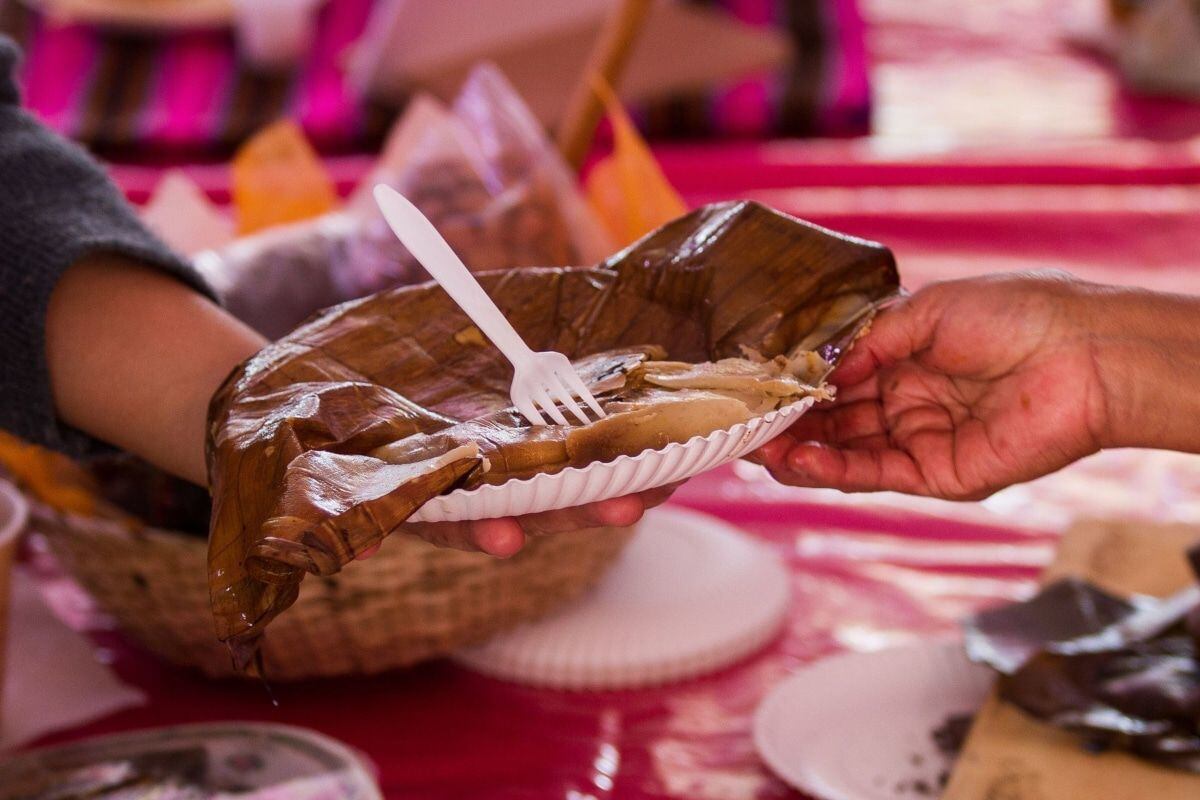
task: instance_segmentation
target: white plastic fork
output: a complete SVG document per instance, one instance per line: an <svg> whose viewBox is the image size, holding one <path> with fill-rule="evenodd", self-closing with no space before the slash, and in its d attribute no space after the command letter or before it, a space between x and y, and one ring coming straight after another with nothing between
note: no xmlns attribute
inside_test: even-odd
<svg viewBox="0 0 1200 800"><path fill-rule="evenodd" d="M546 425L539 408L557 424L568 425L568 421L556 404L560 403L585 425L591 421L575 398L580 398L600 419L606 415L565 355L553 351L535 352L526 344L429 220L407 198L388 186L381 184L374 187L374 196L389 226L402 243L513 365L515 371L510 390L510 397L516 409L534 425Z"/></svg>

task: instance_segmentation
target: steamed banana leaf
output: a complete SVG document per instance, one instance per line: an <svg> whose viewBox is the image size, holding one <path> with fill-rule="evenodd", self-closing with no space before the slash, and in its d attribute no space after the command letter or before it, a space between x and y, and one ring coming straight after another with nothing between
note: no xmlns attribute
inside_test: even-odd
<svg viewBox="0 0 1200 800"><path fill-rule="evenodd" d="M238 367L215 396L210 411L208 462L214 502L209 551L210 585L218 632L242 667L250 663L265 625L294 601L304 573L329 575L400 527L427 499L456 488L557 470L708 432L808 393L822 396L821 382L882 304L897 295L899 282L893 258L883 246L839 235L746 201L707 206L676 220L593 268L522 269L479 275L482 285L534 350L557 350L574 359L620 424L531 427L509 407L510 367L441 289L432 284L396 289L328 309Z"/></svg>
<svg viewBox="0 0 1200 800"><path fill-rule="evenodd" d="M977 613L964 626L967 655L994 668L999 674L999 696L1034 717L1079 735L1081 744L1091 750L1120 749L1177 769L1200 773L1200 624L1200 592L1193 586L1169 598L1118 597L1084 581L1070 577L1049 585L1027 601Z"/></svg>

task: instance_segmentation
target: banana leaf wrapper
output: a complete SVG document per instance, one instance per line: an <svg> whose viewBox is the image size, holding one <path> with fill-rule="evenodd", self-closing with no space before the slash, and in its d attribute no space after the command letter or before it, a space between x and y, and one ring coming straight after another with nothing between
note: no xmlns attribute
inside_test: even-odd
<svg viewBox="0 0 1200 800"><path fill-rule="evenodd" d="M964 625L967 654L999 672L999 696L1034 717L1077 734L1081 745L1092 751L1119 749L1172 768L1200 773L1200 607L1193 592L1179 595L1186 603L1147 597L1121 598L1079 579L1067 578L1049 585L1027 601L978 613ZM1200 552L1192 551L1193 564Z"/></svg>
<svg viewBox="0 0 1200 800"><path fill-rule="evenodd" d="M243 669L252 662L258 640L269 621L294 602L304 574L330 575L395 530L428 499L462 486L587 464L596 451L566 453L564 444L574 427L530 427L509 408L510 366L439 287L426 284L387 291L326 310L241 365L215 395L209 412L208 463L214 501L209 546L209 577L217 631ZM891 253L881 245L845 237L748 202L709 205L670 223L593 268L522 269L479 275L482 285L533 349L563 351L593 383L651 357L698 363L741 357L750 350L769 359L807 350L819 354L828 372L879 308L899 292L899 279ZM393 464L373 455L378 448L400 446L410 460ZM408 441L441 441L438 448L402 446Z"/></svg>

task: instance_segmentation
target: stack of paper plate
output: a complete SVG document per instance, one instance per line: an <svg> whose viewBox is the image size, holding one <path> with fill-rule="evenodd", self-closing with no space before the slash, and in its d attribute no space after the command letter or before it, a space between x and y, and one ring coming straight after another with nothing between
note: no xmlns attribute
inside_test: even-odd
<svg viewBox="0 0 1200 800"><path fill-rule="evenodd" d="M688 678L720 669L755 651L775 636L785 619L790 599L788 572L777 555L747 535L709 516L673 508L649 511L630 544L599 586L570 606L545 619L524 626L458 655L459 662L491 676L531 685L567 689L609 689L639 687Z"/></svg>

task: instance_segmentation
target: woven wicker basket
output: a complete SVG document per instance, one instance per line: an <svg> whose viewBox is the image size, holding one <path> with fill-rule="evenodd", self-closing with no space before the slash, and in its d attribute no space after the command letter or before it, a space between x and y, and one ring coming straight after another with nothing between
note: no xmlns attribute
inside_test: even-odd
<svg viewBox="0 0 1200 800"><path fill-rule="evenodd" d="M550 611L592 585L617 556L633 529L603 528L532 539L521 553L507 560L435 547L413 537L395 534L385 540L379 553L331 578L306 578L297 603L272 624L264 646L265 667L270 680L291 680L322 676L374 673L441 656ZM59 562L130 635L148 649L173 662L193 666L214 677L235 675L228 652L215 638L207 587L206 543L197 537L155 529L132 530L117 522L62 513L32 501L32 529L44 535Z"/></svg>

